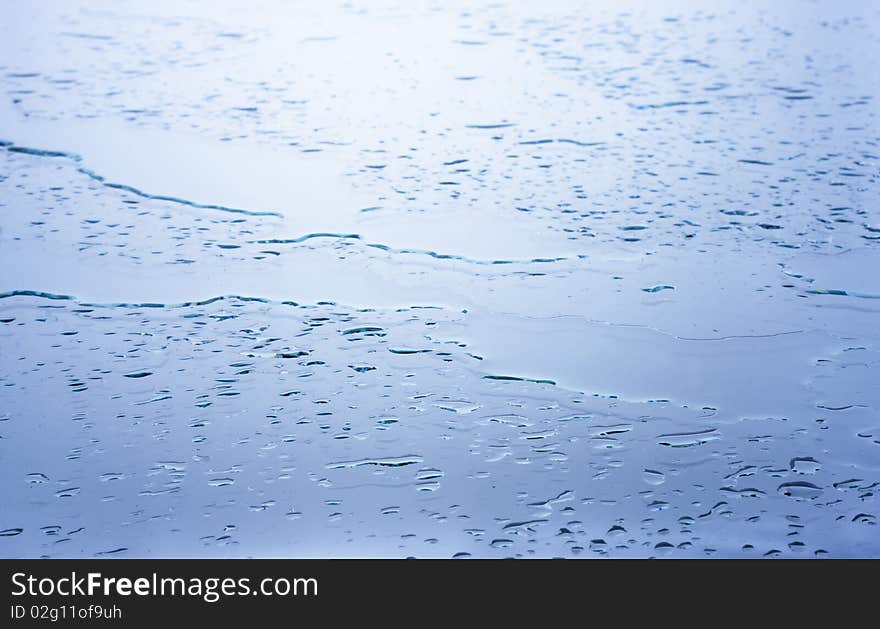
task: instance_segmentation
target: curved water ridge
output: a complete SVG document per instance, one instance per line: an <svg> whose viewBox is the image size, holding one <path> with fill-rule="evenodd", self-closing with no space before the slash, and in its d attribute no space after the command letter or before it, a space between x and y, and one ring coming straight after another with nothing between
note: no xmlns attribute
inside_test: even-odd
<svg viewBox="0 0 880 629"><path fill-rule="evenodd" d="M17 153L42 157L70 159L79 165L77 171L108 187L125 191L144 198L181 204L194 208L214 210L251 216L273 216L279 218L283 218L282 214L272 211L258 211L235 208L212 204L207 204L176 197L159 194L149 193L127 184L109 181L103 176L81 165L84 161L81 155L70 152L40 149L17 145L9 141L0 140L0 146L12 153Z"/></svg>
<svg viewBox="0 0 880 629"><path fill-rule="evenodd" d="M805 396L836 410L811 409L813 415L847 414L826 429L783 416L737 418L724 408L687 407L661 400L633 403L615 397L576 393L536 380L472 377L484 362L456 334L458 322L437 308L366 313L331 304L304 308L233 298L161 309L152 304L100 308L69 300L22 294L0 299L0 342L3 346L0 435L19 446L5 451L10 477L8 500L16 504L44 495L45 509L18 509L3 543L8 554L91 555L125 547L127 555L150 554L138 540L162 537L173 555L273 554L350 553L333 549L348 512L377 514L364 525L368 547L349 551L394 554L387 544L402 544L401 553L443 557L462 552L502 556L542 545L551 553L641 556L658 535L674 540L680 555L763 555L790 541L791 520L806 523L799 536L807 550L839 555L872 553L877 549L866 502L876 485L878 434L869 406L831 403L855 394L846 365L880 360L873 350L823 373ZM133 503L173 513L174 528L188 530L198 543L179 535L166 537L166 519L149 518L95 537L87 532L130 512ZM169 416L185 418L155 449L156 430ZM439 528L436 497L456 496L456 502L438 512L453 517ZM104 453L118 448L138 454L110 461ZM47 535L47 515L63 527ZM576 548L581 537L607 542ZM741 524L755 518L762 523L759 531ZM483 546L483 540L504 538L509 543ZM56 437L47 442L39 435L51 427ZM810 447L819 430L825 447ZM832 363L851 352L826 355ZM821 499L829 490L837 496L832 503ZM620 485L640 490L621 496ZM550 475L527 473L536 465ZM39 447L43 465L31 456Z"/></svg>
<svg viewBox="0 0 880 629"><path fill-rule="evenodd" d="M366 207L374 199L354 180L358 169L346 166L341 156L307 153L256 142L218 144L192 134L134 128L104 120L89 120L68 124L30 119L7 107L0 107L0 125L7 137L0 145L11 153L46 158L63 158L75 162L78 172L103 185L147 199L172 203L192 208L280 220L279 229L293 229L302 233L360 233L392 252L399 251L466 260L518 259L539 260L573 256L582 249L527 216L516 222L504 222L496 208L474 213L454 203L441 214L424 212L422 208L396 203L385 207ZM38 148L66 143L77 148L73 150ZM123 146L115 138L127 137Z"/></svg>

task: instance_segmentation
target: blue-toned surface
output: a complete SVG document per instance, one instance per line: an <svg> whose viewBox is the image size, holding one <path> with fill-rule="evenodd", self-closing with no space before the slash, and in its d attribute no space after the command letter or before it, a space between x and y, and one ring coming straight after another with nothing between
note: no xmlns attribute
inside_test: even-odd
<svg viewBox="0 0 880 629"><path fill-rule="evenodd" d="M223 2L2 2L0 40L0 556L521 557L877 557L880 472L880 127L880 7L871 2L262 2L239 7Z"/></svg>

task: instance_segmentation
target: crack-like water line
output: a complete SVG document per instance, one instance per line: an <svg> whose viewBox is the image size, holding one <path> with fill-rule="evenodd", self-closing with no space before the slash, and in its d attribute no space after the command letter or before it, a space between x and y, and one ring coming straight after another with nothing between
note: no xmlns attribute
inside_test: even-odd
<svg viewBox="0 0 880 629"><path fill-rule="evenodd" d="M421 255L440 260L453 260L471 264L492 266L497 265L536 264L544 264L588 258L583 253L576 256L544 258L539 257L526 259L486 259L474 258L456 254L448 254L436 252L432 250L409 248L396 248L384 244L366 242L362 235L354 233L342 233L318 232L297 237L281 239L275 238L250 241L250 244L263 244L280 245L297 244L314 239L352 240L362 242L364 246L398 255Z"/></svg>
<svg viewBox="0 0 880 629"><path fill-rule="evenodd" d="M70 159L77 164L77 171L109 188L122 190L147 199L170 202L200 209L214 210L251 216L269 216L279 218L285 218L282 213L275 211L256 211L230 207L214 204L204 204L177 197L149 193L129 185L107 181L106 178L83 166L83 159L81 155L71 152L40 149L18 145L10 141L0 140L0 146L10 152L43 157Z"/></svg>
<svg viewBox="0 0 880 629"><path fill-rule="evenodd" d="M583 253L574 256L540 257L517 259L488 259L474 258L462 255L443 253L427 249L407 248L396 248L386 244L366 242L361 234L353 233L315 232L296 237L280 239L276 238L252 240L248 244L273 244L278 245L297 244L314 239L356 240L362 242L364 246L397 255L421 255L440 260L451 260L472 264L490 266L524 264L544 264L588 258ZM70 159L77 164L76 170L90 178L109 188L123 191L148 199L174 203L194 208L220 211L257 217L269 216L283 219L285 215L276 211L255 211L214 204L205 204L174 196L149 193L127 184L112 182L92 170L82 166L83 157L75 152L48 150L18 145L10 141L0 140L0 146L10 152L41 157Z"/></svg>

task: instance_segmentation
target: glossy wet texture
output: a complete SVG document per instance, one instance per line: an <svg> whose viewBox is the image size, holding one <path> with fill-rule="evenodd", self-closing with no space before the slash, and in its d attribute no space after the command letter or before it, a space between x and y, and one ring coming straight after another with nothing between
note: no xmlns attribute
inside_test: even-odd
<svg viewBox="0 0 880 629"><path fill-rule="evenodd" d="M259 3L247 8L179 2L2 3L0 37L0 556L521 557L880 557L877 490L880 485L880 249L879 8L871 2L578 3L391 3Z"/></svg>

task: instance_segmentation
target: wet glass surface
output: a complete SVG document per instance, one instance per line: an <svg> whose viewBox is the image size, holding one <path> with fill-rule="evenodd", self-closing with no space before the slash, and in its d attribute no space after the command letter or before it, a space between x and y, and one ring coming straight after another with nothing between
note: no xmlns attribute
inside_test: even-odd
<svg viewBox="0 0 880 629"><path fill-rule="evenodd" d="M297 2L266 0L239 7L220 2L3 2L0 38L0 556L7 557L603 557L879 557L877 490L880 479L880 129L880 6L871 2Z"/></svg>

